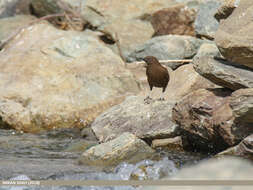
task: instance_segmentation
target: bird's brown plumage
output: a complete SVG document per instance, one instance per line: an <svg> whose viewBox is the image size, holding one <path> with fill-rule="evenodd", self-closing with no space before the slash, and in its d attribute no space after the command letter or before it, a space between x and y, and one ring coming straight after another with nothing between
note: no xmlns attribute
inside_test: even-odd
<svg viewBox="0 0 253 190"><path fill-rule="evenodd" d="M168 71L165 67L163 67L155 57L151 56L148 56L143 59L147 64L146 68L146 72L147 78L150 88L151 92L153 87L163 88L163 92L165 92L167 86L170 79Z"/></svg>

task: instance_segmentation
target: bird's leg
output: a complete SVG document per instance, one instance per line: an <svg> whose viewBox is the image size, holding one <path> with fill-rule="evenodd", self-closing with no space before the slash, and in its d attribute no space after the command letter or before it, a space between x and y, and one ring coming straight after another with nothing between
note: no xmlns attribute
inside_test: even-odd
<svg viewBox="0 0 253 190"><path fill-rule="evenodd" d="M165 97L164 92L165 91L163 91L159 99L157 100L161 101L165 101L164 95Z"/></svg>
<svg viewBox="0 0 253 190"><path fill-rule="evenodd" d="M148 94L148 95L144 100L144 102L149 104L152 99L151 96L152 92L151 94L152 91L151 90Z"/></svg>

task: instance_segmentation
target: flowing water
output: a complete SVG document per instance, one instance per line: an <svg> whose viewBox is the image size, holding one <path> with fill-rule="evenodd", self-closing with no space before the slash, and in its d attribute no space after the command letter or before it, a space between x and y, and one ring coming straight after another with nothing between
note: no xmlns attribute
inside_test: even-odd
<svg viewBox="0 0 253 190"><path fill-rule="evenodd" d="M131 164L123 162L116 167L104 169L88 166L78 165L77 160L84 150L98 143L97 142L89 140L88 141L83 138L79 130L75 129L68 129L56 130L38 134L28 134L17 132L14 130L8 130L0 129L0 180L45 180L57 179L62 180L128 180L132 179L136 180L153 179L159 179L174 175L183 166L190 164L194 164L204 157L204 156L192 154L158 151L155 160L144 160L135 164ZM63 187L9 187L0 187L0 190L5 190L9 189L14 190L40 190L45 189L58 190L69 189L73 190L77 189L86 190L86 189L93 190L131 190L138 189L138 187L123 187Z"/></svg>

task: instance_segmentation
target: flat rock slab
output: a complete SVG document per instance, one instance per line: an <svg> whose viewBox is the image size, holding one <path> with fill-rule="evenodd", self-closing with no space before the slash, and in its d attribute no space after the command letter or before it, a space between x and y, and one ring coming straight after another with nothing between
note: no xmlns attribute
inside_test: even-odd
<svg viewBox="0 0 253 190"><path fill-rule="evenodd" d="M249 69L248 68L244 66L238 65L219 59L215 59L212 57L206 56L202 56L204 57L198 57L193 61L195 70L201 75L203 76L214 83L221 86L235 90L242 88L252 88L253 86L253 70Z"/></svg>
<svg viewBox="0 0 253 190"><path fill-rule="evenodd" d="M79 158L79 162L80 164L100 166L115 166L120 163L124 161L131 163L134 163L142 160L149 157L152 157L152 155L155 151L150 147L143 141L132 134L127 132L128 133L124 133L117 138L105 143L95 146L92 147L83 153L81 157Z"/></svg>
<svg viewBox="0 0 253 190"><path fill-rule="evenodd" d="M129 132L135 134L138 138L152 139L162 137L174 137L177 133L177 125L171 121L171 111L173 104L167 101L159 101L155 100L150 102L150 104L143 103L145 97L139 96L132 96L127 98L124 102L111 108L96 118L92 125L92 128L99 141L104 142L115 138L119 136L125 132Z"/></svg>

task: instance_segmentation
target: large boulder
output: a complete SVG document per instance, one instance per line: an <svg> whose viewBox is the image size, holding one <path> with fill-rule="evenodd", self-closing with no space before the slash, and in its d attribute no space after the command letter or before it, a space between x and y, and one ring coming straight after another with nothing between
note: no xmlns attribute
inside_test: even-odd
<svg viewBox="0 0 253 190"><path fill-rule="evenodd" d="M197 52L200 46L203 42L203 41L196 38L190 36L176 35L165 35L161 36L158 36L151 39L147 41L143 44L139 46L127 57L127 61L131 62L133 61L140 60L147 56L151 55L154 56L160 60L173 59L181 59L190 58L194 56Z"/></svg>
<svg viewBox="0 0 253 190"><path fill-rule="evenodd" d="M231 91L226 89L201 89L191 93L186 96L179 102L175 105L172 111L172 116L173 120L178 124L186 137L191 144L193 148L200 150L207 151L212 151L217 152L223 150L228 147L234 145L247 136L253 132L253 130L250 126L246 127L244 125L234 124L234 119L233 112L229 104L230 100Z"/></svg>
<svg viewBox="0 0 253 190"><path fill-rule="evenodd" d="M128 162L129 163L135 163L142 160L146 158L152 157L152 156L155 152L152 148L148 146L145 142L130 133L124 133L117 138L111 141L94 146L89 149L85 151L79 159L79 163L82 164L86 165L103 166L103 167L108 166L116 166L120 163L124 161Z"/></svg>
<svg viewBox="0 0 253 190"><path fill-rule="evenodd" d="M221 21L219 28L215 35L215 41L221 53L224 57L230 61L247 66L253 69L253 50L252 46L253 40L253 36L252 32L253 28L252 18L253 4L253 0L240 0L239 5L227 19Z"/></svg>
<svg viewBox="0 0 253 190"><path fill-rule="evenodd" d="M159 101L155 100L149 104L144 103L144 97L140 96L132 96L127 98L124 102L111 108L97 117L91 126L94 132L98 139L102 142L106 142L112 139L116 138L125 132L129 132L135 134L139 138L150 140L157 138L173 137L177 135L178 131L177 130L178 126L171 121L171 110L174 104L167 101Z"/></svg>
<svg viewBox="0 0 253 190"><path fill-rule="evenodd" d="M194 25L195 31L197 36L202 37L209 39L214 39L215 32L217 31L219 25L218 21L214 18L214 14L220 6L221 4L222 3L218 0L211 0L207 1L204 1L199 7L199 8Z"/></svg>
<svg viewBox="0 0 253 190"><path fill-rule="evenodd" d="M151 22L153 27L155 31L155 36L171 34L182 35L188 35L193 36L195 35L194 26L193 26L195 19L196 15L196 11L193 9L188 8L187 6L183 4L179 4L171 7L160 10L154 13L151 18Z"/></svg>
<svg viewBox="0 0 253 190"><path fill-rule="evenodd" d="M195 70L201 75L216 84L230 89L235 90L242 88L253 88L253 70L241 65L238 65L225 60L219 58L215 58L211 56L199 56L201 57L196 56L193 61Z"/></svg>
<svg viewBox="0 0 253 190"><path fill-rule="evenodd" d="M26 15L16 15L18 16L9 17L0 19L0 25L5 27L0 27L0 44L5 41L11 36L15 34L20 28L25 26L35 20L36 18L32 16Z"/></svg>
<svg viewBox="0 0 253 190"><path fill-rule="evenodd" d="M58 30L44 22L25 29L10 42L0 53L0 116L5 123L19 130L34 132L46 129L59 128L83 127L90 123L97 115L109 107L122 101L126 93L137 93L139 89L138 85L133 76L125 67L121 59L102 43L92 36L79 32Z"/></svg>

